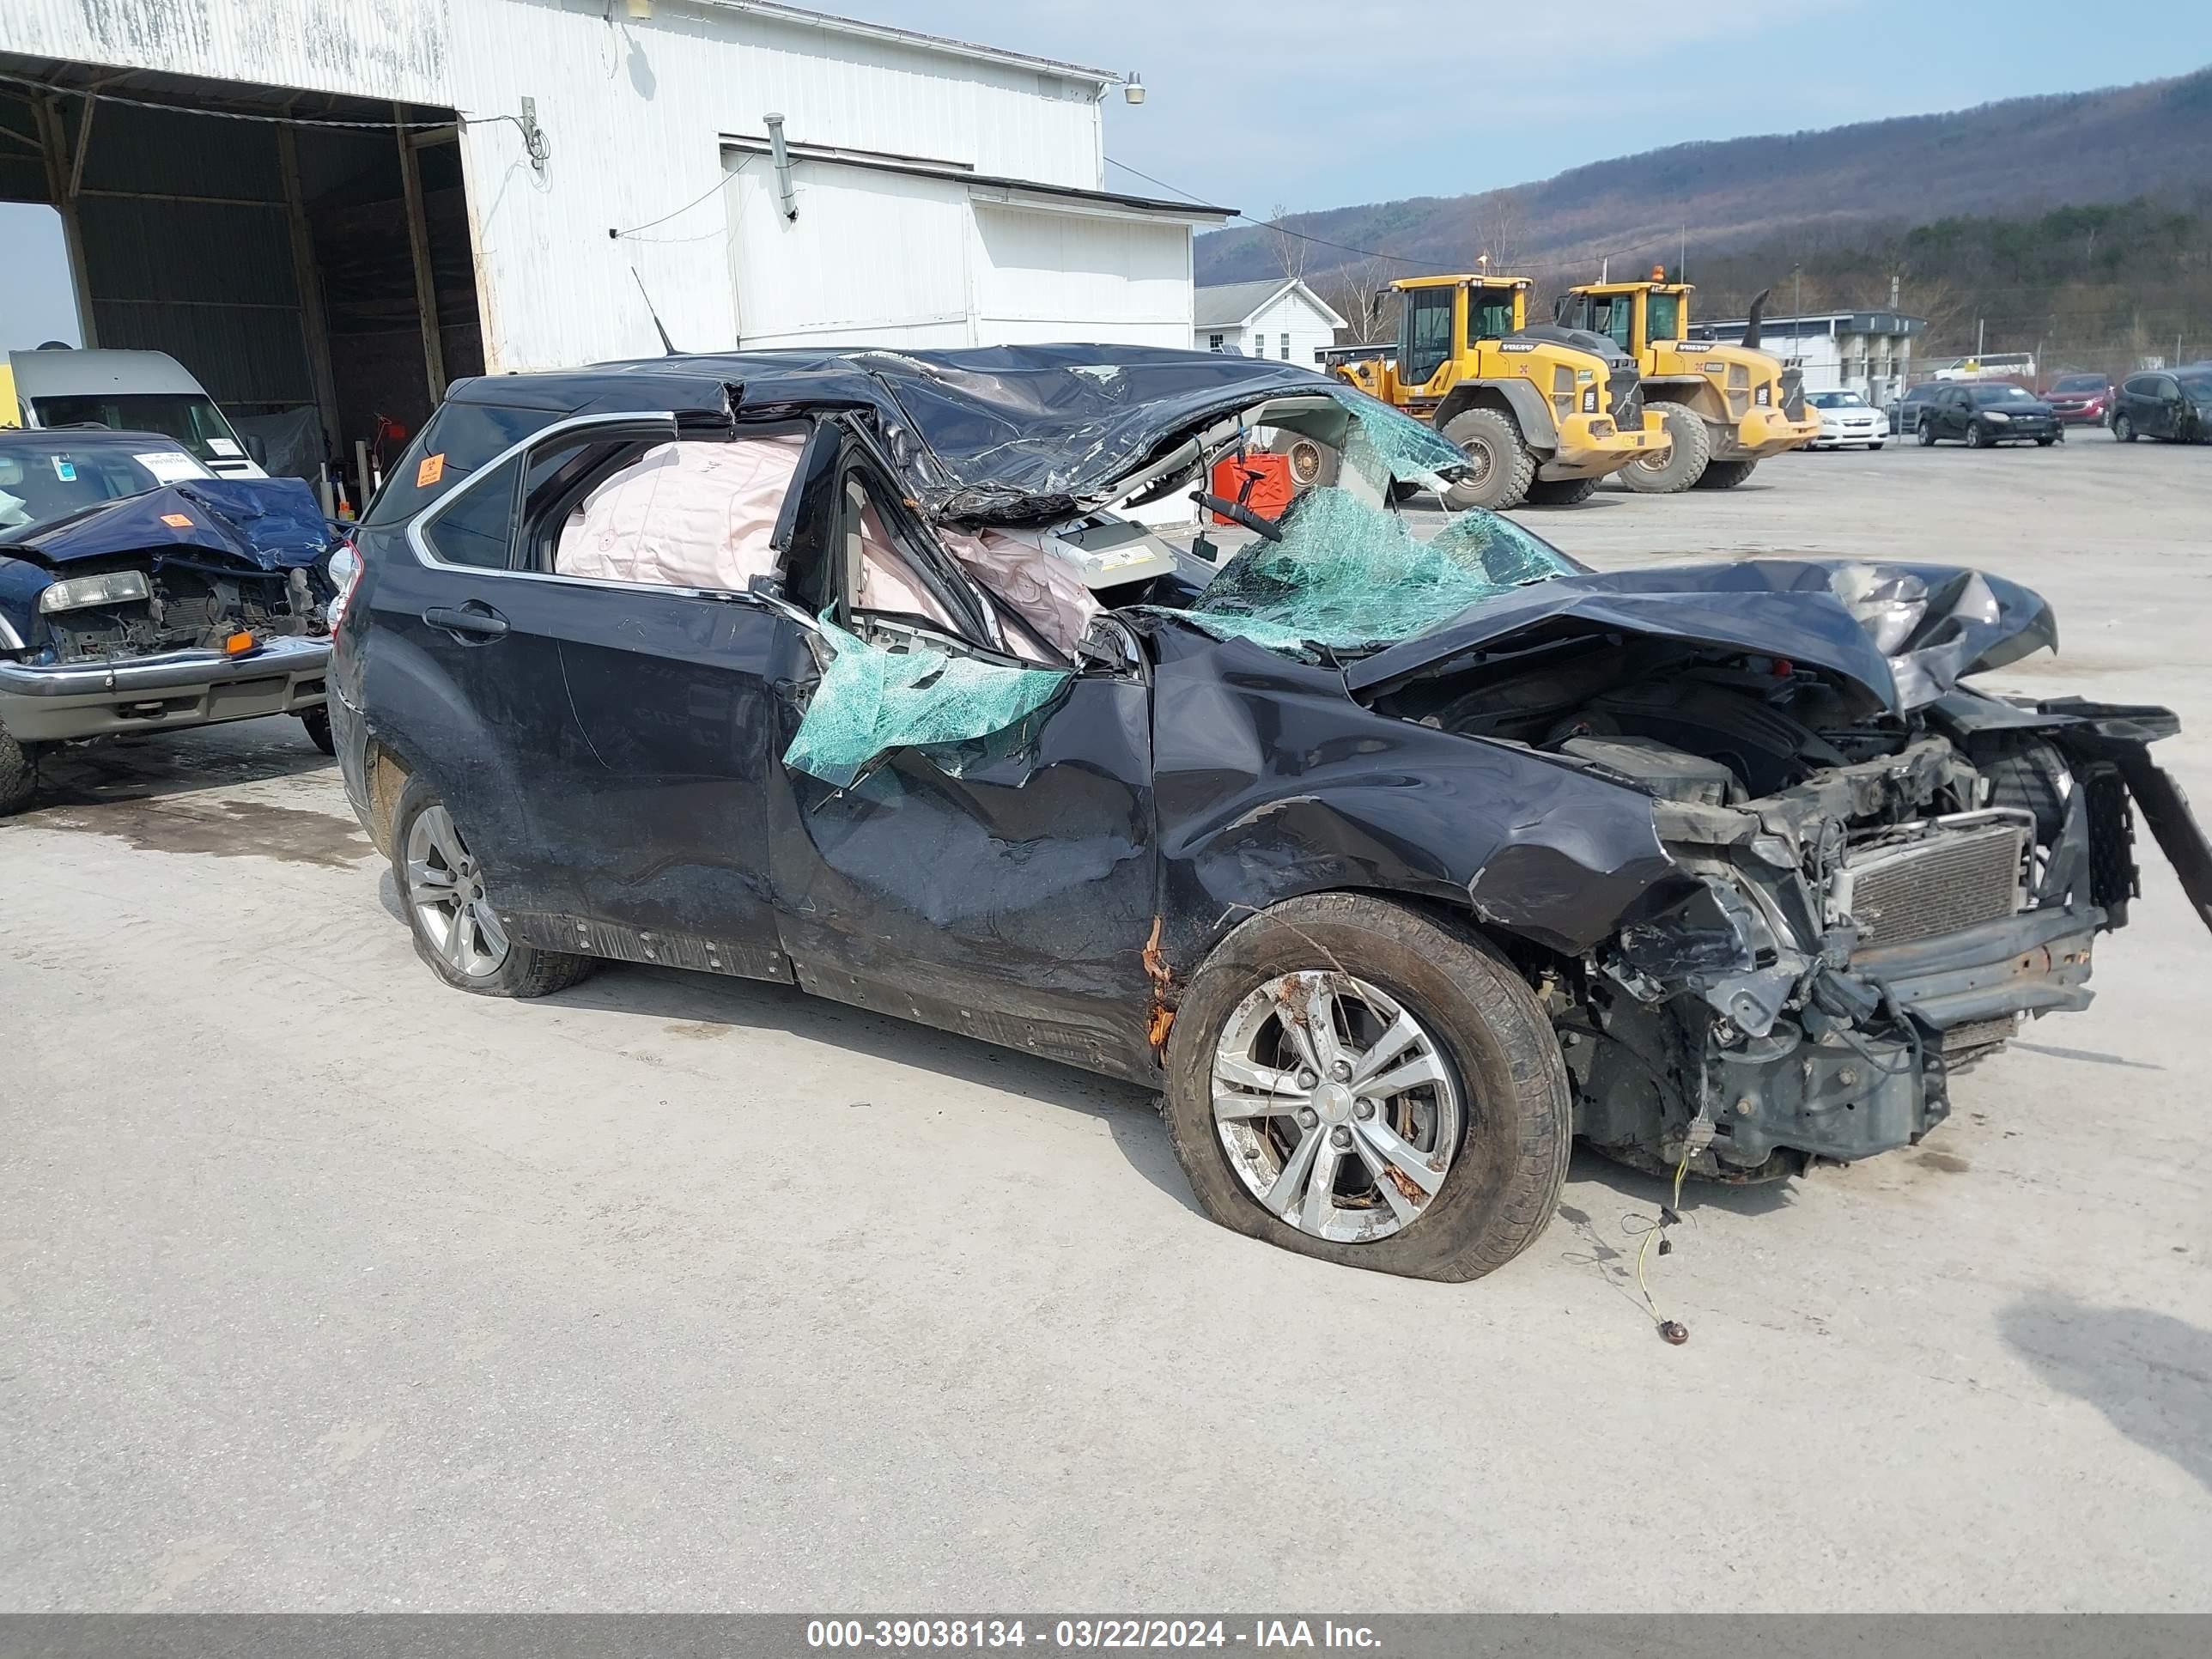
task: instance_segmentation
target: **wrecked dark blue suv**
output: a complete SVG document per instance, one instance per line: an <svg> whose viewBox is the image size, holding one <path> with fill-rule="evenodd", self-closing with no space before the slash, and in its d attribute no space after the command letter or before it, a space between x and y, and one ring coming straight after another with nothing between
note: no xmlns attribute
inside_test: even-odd
<svg viewBox="0 0 2212 1659"><path fill-rule="evenodd" d="M1996 701L1962 679L2056 641L2048 609L2026 589L1959 568L1776 561L1589 573L1502 518L1474 512L1419 541L1391 503L1459 477L1457 453L1417 423L1310 371L1210 354L1068 346L928 353L774 353L666 360L458 384L368 513L341 581L331 679L337 749L352 804L393 865L419 954L452 986L505 996L557 991L604 957L766 979L1160 1087L1177 1152L1206 1212L1246 1234L1343 1263L1449 1279L1476 1277L1523 1249L1549 1220L1575 1136L1638 1165L1753 1181L1908 1144L1947 1115L1954 1077L2032 1014L2083 1006L2093 942L2133 900L2132 800L2212 921L2212 856L2146 742L2175 729L2164 710ZM1235 458L1286 433L1336 450L1341 477L1269 519L1249 507ZM1170 545L1144 523L1194 486L1202 509L1255 532L1234 556Z"/></svg>

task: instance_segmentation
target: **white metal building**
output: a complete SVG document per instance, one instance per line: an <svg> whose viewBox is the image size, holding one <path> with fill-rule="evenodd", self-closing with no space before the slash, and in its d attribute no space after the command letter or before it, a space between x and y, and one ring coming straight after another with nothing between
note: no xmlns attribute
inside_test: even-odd
<svg viewBox="0 0 2212 1659"><path fill-rule="evenodd" d="M1302 281L1285 277L1201 287L1195 291L1192 343L1196 349L1232 350L1247 356L1268 357L1313 366L1322 350L1334 343L1336 331L1346 326L1346 321Z"/></svg>
<svg viewBox="0 0 2212 1659"><path fill-rule="evenodd" d="M1064 339L1186 345L1192 335L1191 234L1229 212L1106 191L1101 103L1119 84L1109 72L750 0L5 0L0 6L0 199L53 203L64 220L85 343L170 350L223 403L246 413L313 405L340 455L386 416L411 426L456 375L577 364L677 349L869 342L934 345ZM781 117L787 165L771 155L772 117Z"/></svg>
<svg viewBox="0 0 2212 1659"><path fill-rule="evenodd" d="M1922 319L1893 312L1854 312L1763 318L1759 349L1788 364L1802 367L1805 391L1851 390L1858 392L1878 408L1911 385L1911 341L1926 325ZM1740 343L1747 329L1747 319L1697 325L1723 343Z"/></svg>

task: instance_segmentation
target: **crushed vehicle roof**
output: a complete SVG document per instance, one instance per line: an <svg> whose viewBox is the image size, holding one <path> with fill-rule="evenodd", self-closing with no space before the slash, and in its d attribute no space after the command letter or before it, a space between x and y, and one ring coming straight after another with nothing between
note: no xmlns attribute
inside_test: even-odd
<svg viewBox="0 0 2212 1659"><path fill-rule="evenodd" d="M722 420L840 406L871 411L923 510L936 519L975 522L1036 522L1069 516L1083 496L1102 491L1195 428L1267 398L1291 393L1358 398L1342 381L1290 363L1151 346L1051 344L906 352L880 350L777 350L645 359L558 373L465 380L448 389L448 403L538 409L556 418L591 413L669 410L682 418Z"/></svg>

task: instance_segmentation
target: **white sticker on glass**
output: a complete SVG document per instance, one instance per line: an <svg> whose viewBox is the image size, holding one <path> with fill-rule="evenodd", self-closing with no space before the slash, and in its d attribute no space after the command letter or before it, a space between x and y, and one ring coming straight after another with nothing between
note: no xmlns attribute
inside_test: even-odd
<svg viewBox="0 0 2212 1659"><path fill-rule="evenodd" d="M132 458L155 477L158 483L167 485L187 480L204 478L210 476L206 468L191 457L180 451L137 453Z"/></svg>

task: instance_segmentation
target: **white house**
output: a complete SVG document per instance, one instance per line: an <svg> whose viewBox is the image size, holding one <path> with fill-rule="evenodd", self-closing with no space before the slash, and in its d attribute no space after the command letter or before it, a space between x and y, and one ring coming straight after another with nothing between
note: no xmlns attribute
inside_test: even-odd
<svg viewBox="0 0 2212 1659"><path fill-rule="evenodd" d="M1335 331L1347 324L1304 282L1290 278L1273 279L1199 287L1195 291L1192 343L1196 349L1290 361L1311 368L1322 349L1334 344Z"/></svg>
<svg viewBox="0 0 2212 1659"><path fill-rule="evenodd" d="M1853 312L1763 318L1758 349L1787 364L1802 368L1805 391L1848 390L1859 392L1878 408L1911 385L1912 341L1925 325L1923 319L1891 312ZM1747 319L1732 319L1697 325L1725 343L1740 343L1746 332Z"/></svg>
<svg viewBox="0 0 2212 1659"><path fill-rule="evenodd" d="M1230 211L1107 189L1101 106L1123 83L1110 71L751 0L0 0L0 200L50 203L61 213L85 344L166 349L240 414L313 408L336 453L422 421L451 379L692 349L861 343L950 345L1058 339L1184 345L1192 328L1191 235Z"/></svg>

